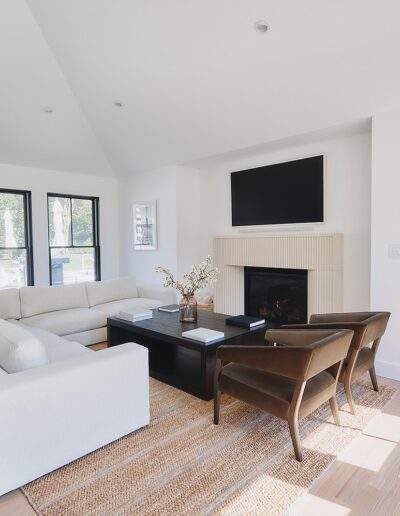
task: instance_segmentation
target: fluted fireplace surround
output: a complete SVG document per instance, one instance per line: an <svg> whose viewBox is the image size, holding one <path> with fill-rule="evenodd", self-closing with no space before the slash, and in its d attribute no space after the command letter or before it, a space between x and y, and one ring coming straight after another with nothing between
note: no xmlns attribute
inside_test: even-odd
<svg viewBox="0 0 400 516"><path fill-rule="evenodd" d="M220 313L235 315L244 314L244 267L258 267L307 270L308 286L307 306L308 314L343 311L343 234L308 234L308 235L242 236L223 236L214 238L214 261L220 271L215 291L215 310Z"/></svg>

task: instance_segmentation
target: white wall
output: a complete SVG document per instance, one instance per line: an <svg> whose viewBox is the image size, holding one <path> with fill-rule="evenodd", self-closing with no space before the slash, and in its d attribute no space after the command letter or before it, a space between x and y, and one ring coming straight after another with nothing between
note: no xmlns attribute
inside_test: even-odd
<svg viewBox="0 0 400 516"><path fill-rule="evenodd" d="M162 277L153 272L155 266L164 265L180 275L189 269L193 263L199 261L212 252L213 237L217 235L237 234L239 230L231 227L230 200L230 172L234 171L321 153L326 154L327 174L327 223L307 230L317 232L338 232L344 234L345 246L344 258L345 268L344 310L369 310L370 287L370 225L371 133L364 128L362 133L326 139L316 138L312 141L301 139L302 144L279 145L279 149L251 150L238 154L221 156L202 162L193 163L191 167L183 166L168 167L136 175L124 183L121 190L124 235L123 242L123 273L136 275L141 283L162 284ZM134 251L132 245L132 206L135 201L142 201L158 199L158 214L159 246L157 251Z"/></svg>
<svg viewBox="0 0 400 516"><path fill-rule="evenodd" d="M192 168L177 165L135 175L121 183L121 196L122 230L124 236L122 240L122 273L137 276L138 284L157 285L163 285L164 276L153 271L156 266L161 265L172 270L174 274L180 277L191 268L198 255L199 241L199 231L200 181L198 171ZM133 212L132 207L135 202L151 201L157 199L158 246L156 251L133 250Z"/></svg>
<svg viewBox="0 0 400 516"><path fill-rule="evenodd" d="M259 151L246 154L235 158L217 159L200 168L201 186L201 202L200 257L212 252L212 237L216 235L239 234L239 229L231 227L230 172L318 154L326 154L326 224L318 225L307 230L317 233L328 232L344 233L344 311L369 309L370 243L370 163L371 157L370 131L364 133L296 145L292 144L287 147L280 146L279 150Z"/></svg>
<svg viewBox="0 0 400 516"><path fill-rule="evenodd" d="M377 372L382 375L400 380L400 347L399 338L400 316L400 258L389 258L389 245L400 245L400 204L399 200L400 184L400 111L373 116L372 129L372 209L371 232L371 310L386 310L392 312L386 333L382 341L378 354Z"/></svg>
<svg viewBox="0 0 400 516"><path fill-rule="evenodd" d="M47 213L47 192L93 196L100 197L100 217L101 274L103 279L118 277L120 273L120 255L118 197L118 180L113 178L95 176L4 164L0 164L0 187L4 188L28 190L32 191L32 208L34 267L35 285L49 285L49 269Z"/></svg>
<svg viewBox="0 0 400 516"><path fill-rule="evenodd" d="M190 167L180 167L177 172L176 180L177 182L177 197L176 201L177 207L177 272L181 276L190 271L193 264L201 260L201 241L202 211L201 207L202 201L200 194L201 188L201 176L198 170Z"/></svg>
<svg viewBox="0 0 400 516"><path fill-rule="evenodd" d="M176 176L178 167L169 167L135 175L121 182L122 238L122 268L123 274L136 276L138 284L161 285L163 281L163 276L154 272L154 268L159 265L169 268L176 274L177 270L177 239L176 216L177 212L176 201ZM133 206L134 202L152 201L157 199L158 250L151 251L133 250Z"/></svg>

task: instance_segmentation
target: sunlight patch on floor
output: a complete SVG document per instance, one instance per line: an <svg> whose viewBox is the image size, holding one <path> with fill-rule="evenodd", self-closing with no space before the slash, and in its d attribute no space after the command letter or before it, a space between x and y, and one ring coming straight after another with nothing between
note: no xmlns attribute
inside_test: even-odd
<svg viewBox="0 0 400 516"><path fill-rule="evenodd" d="M382 413L377 417L370 421L365 428L363 432L366 435L388 440L394 442L400 442L400 417L395 415Z"/></svg>
<svg viewBox="0 0 400 516"><path fill-rule="evenodd" d="M290 516L312 515L327 516L346 516L351 514L351 509L339 504L308 493L298 501L292 508L290 512Z"/></svg>
<svg viewBox="0 0 400 516"><path fill-rule="evenodd" d="M395 443L382 439L380 439L366 435L360 435L344 450L337 456L339 461L374 472L379 472L384 464L396 447Z"/></svg>

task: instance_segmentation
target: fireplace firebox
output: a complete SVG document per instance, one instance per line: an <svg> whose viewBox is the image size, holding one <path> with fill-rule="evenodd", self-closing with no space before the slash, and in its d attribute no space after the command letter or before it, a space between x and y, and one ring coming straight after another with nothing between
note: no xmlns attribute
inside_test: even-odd
<svg viewBox="0 0 400 516"><path fill-rule="evenodd" d="M307 323L307 270L295 269L265 268L263 267L244 267L245 314L250 316L261 317L265 319L267 328L278 328L284 324L290 324Z"/></svg>

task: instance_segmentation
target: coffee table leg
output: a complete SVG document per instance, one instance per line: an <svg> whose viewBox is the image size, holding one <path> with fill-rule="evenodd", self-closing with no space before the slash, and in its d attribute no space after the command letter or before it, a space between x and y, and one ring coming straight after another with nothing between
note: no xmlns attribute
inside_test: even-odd
<svg viewBox="0 0 400 516"><path fill-rule="evenodd" d="M214 394L214 378L216 363L216 348L210 349L205 348L202 352L201 360L202 378L202 399L209 400L213 398Z"/></svg>

